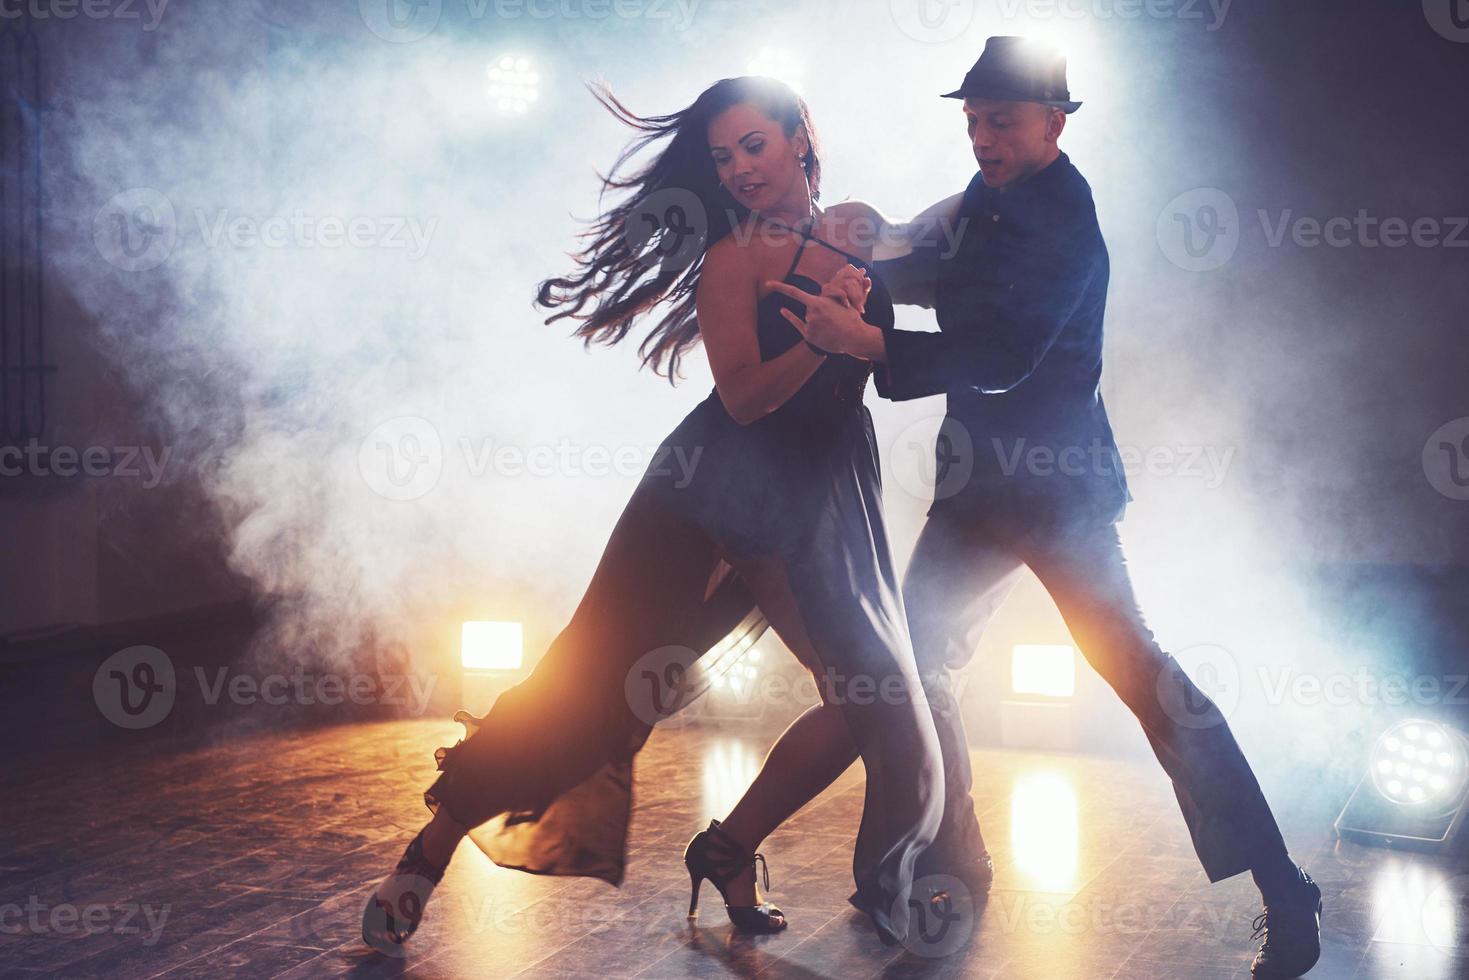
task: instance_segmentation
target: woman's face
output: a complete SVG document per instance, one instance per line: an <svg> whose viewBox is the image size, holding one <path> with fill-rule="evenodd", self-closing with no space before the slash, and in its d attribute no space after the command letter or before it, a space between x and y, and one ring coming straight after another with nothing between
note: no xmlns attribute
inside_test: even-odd
<svg viewBox="0 0 1469 980"><path fill-rule="evenodd" d="M750 104L738 104L723 111L710 122L708 133L709 147L720 182L739 203L752 210L769 210L778 206L802 210L801 201L809 201L809 192L801 162L810 148L804 130L800 128L788 139L781 125Z"/></svg>

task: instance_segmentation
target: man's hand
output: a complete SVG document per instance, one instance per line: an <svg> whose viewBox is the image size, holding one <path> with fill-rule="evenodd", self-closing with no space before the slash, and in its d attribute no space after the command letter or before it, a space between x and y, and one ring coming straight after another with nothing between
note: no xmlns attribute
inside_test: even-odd
<svg viewBox="0 0 1469 980"><path fill-rule="evenodd" d="M821 295L837 300L855 309L860 313L865 312L865 302L871 290L871 280L866 273L847 263L823 286Z"/></svg>
<svg viewBox="0 0 1469 980"><path fill-rule="evenodd" d="M787 283L774 281L766 283L769 290L786 296L806 306L806 315L804 320L788 309L781 309L782 315L813 345L829 352L847 354L866 359L882 359L882 331L860 318L871 287L870 278L849 264L838 272L823 288L821 294L815 296Z"/></svg>

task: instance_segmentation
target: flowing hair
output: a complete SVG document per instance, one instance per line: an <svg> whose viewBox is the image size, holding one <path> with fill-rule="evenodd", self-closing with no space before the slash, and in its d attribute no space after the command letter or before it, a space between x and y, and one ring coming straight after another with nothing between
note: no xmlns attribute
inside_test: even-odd
<svg viewBox="0 0 1469 980"><path fill-rule="evenodd" d="M587 244L574 255L575 272L540 283L536 305L556 311L544 321L548 324L566 317L580 322L574 332L588 348L594 341L610 346L624 339L637 317L666 301L670 307L639 346L642 364L675 383L682 354L699 340L695 292L705 253L751 213L721 186L708 144L708 125L718 114L735 105L750 104L780 124L788 139L804 126L809 148L802 160L813 200L819 196L821 170L816 138L806 102L783 82L767 77L749 76L719 80L685 108L669 115L639 116L626 107L603 82L587 86L605 109L637 133L604 177L599 202L611 191L627 193L578 235ZM630 175L622 173L636 155L662 141L668 141L651 161Z"/></svg>

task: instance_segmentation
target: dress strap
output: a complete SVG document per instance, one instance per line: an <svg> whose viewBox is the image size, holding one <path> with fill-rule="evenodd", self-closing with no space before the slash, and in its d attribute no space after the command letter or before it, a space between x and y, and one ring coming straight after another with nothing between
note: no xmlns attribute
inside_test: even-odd
<svg viewBox="0 0 1469 980"><path fill-rule="evenodd" d="M847 258L856 264L865 267L869 267L869 263L855 255L837 247L816 236L803 232L807 240L812 241Z"/></svg>
<svg viewBox="0 0 1469 980"><path fill-rule="evenodd" d="M807 231L800 231L802 238L785 275L787 279L793 275L803 253L806 243L814 238Z"/></svg>

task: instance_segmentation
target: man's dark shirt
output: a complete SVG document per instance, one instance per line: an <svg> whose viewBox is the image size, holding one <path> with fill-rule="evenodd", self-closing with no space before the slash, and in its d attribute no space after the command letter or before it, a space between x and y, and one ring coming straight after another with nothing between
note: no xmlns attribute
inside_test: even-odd
<svg viewBox="0 0 1469 980"><path fill-rule="evenodd" d="M946 393L949 417L939 439L935 507L995 509L1018 506L1028 513L1064 511L1071 516L1117 521L1130 497L1099 389L1109 262L1088 184L1064 153L1045 169L1002 193L989 187L977 173L965 192L958 216L959 247L953 250L944 234L917 245L909 256L874 264L896 301L933 307L939 332L884 330L888 363L876 366L875 383L879 394L895 401Z"/></svg>

